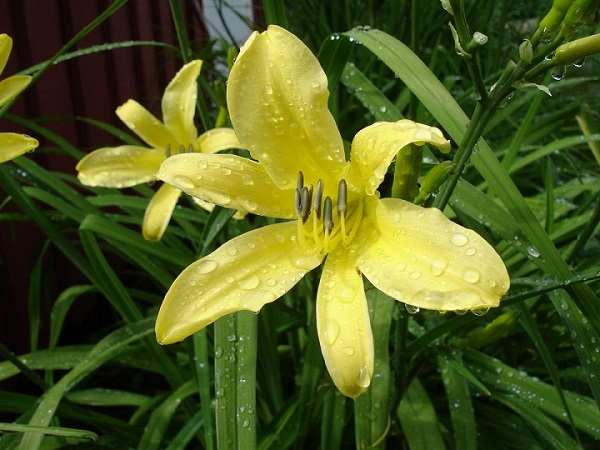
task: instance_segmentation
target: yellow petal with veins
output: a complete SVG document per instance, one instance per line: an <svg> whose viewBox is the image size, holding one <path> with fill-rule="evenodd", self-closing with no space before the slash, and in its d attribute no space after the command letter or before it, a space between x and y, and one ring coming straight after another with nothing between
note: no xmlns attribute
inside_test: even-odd
<svg viewBox="0 0 600 450"><path fill-rule="evenodd" d="M29 84L31 80L31 76L21 75L15 75L0 81L0 106L2 106L16 96L26 88Z"/></svg>
<svg viewBox="0 0 600 450"><path fill-rule="evenodd" d="M196 152L208 154L216 153L223 150L235 148L242 148L233 129L227 128L215 128L207 131L201 134L197 139L194 145L194 149Z"/></svg>
<svg viewBox="0 0 600 450"><path fill-rule="evenodd" d="M159 241L162 237L170 220L173 211L182 192L179 190L167 184L163 184L157 191L149 203L145 213L142 228L143 237L147 240L155 242Z"/></svg>
<svg viewBox="0 0 600 450"><path fill-rule="evenodd" d="M411 143L418 145L427 143L437 146L442 152L447 153L450 149L450 144L439 129L404 119L396 122L378 122L363 129L357 133L352 143L351 152L351 168L349 182L356 186L363 187L367 195L373 195L382 181L389 167L399 150Z"/></svg>
<svg viewBox="0 0 600 450"><path fill-rule="evenodd" d="M380 200L371 197L367 202L365 213L357 238L352 242L352 246L360 250L357 266L373 285L393 298L416 307L443 311L480 309L498 306L500 299L508 290L510 281L504 263L493 247L475 232L460 226L451 221L435 208L422 208L402 200L389 198Z"/></svg>
<svg viewBox="0 0 600 450"><path fill-rule="evenodd" d="M259 215L278 218L290 218L295 217L294 200L295 189L281 189L275 185L267 173L261 165L251 160L234 155L215 154L209 155L197 153L175 155L167 159L161 166L157 174L157 178L170 184L196 198L228 208L244 211Z"/></svg>
<svg viewBox="0 0 600 450"><path fill-rule="evenodd" d="M158 314L155 331L158 341L162 344L174 343L198 331L221 317L233 312L241 310L259 311L264 305L277 299L288 291L308 272L320 264L323 256L305 254L293 239L296 229L296 222L287 222L267 226L254 230L230 240L214 252L188 266L177 278L167 293Z"/></svg>
<svg viewBox="0 0 600 450"><path fill-rule="evenodd" d="M166 156L164 151L136 146L124 145L125 146L103 148L95 150L80 160L76 167L80 182L85 185L121 188L128 187L155 180L155 174Z"/></svg>
<svg viewBox="0 0 600 450"><path fill-rule="evenodd" d="M0 34L0 74L2 73L5 67L12 49L12 38L6 34L2 33L4 34Z"/></svg>
<svg viewBox="0 0 600 450"><path fill-rule="evenodd" d="M197 90L197 79L200 73L202 65L202 60L194 60L184 65L173 78L165 90L162 99L162 105L163 120L166 127L180 143L191 143L197 138L197 130L194 124L194 117L196 108Z"/></svg>
<svg viewBox="0 0 600 450"><path fill-rule="evenodd" d="M37 140L26 135L14 133L0 133L0 163L6 162L36 148L39 145Z"/></svg>
<svg viewBox="0 0 600 450"><path fill-rule="evenodd" d="M356 254L352 254L340 244L326 259L317 294L317 328L323 356L329 373L340 392L349 397L356 398L364 392L370 384L374 368L374 358L373 339L362 276L356 271Z"/></svg>
<svg viewBox="0 0 600 450"><path fill-rule="evenodd" d="M317 179L325 177L325 185L336 185L346 169L343 143L335 122L327 107L329 95L326 76L317 59L299 39L289 32L277 26L270 26L266 32L253 34L241 51L230 73L227 91L227 101L232 123L240 142L265 168L275 183L282 188L295 188L298 172L302 171L309 180L312 174L317 174Z"/></svg>
<svg viewBox="0 0 600 450"><path fill-rule="evenodd" d="M165 152L169 148L174 152L179 150L180 141L169 131L166 126L144 107L134 100L130 99L121 106L117 108L116 113L121 120L138 136L151 147Z"/></svg>

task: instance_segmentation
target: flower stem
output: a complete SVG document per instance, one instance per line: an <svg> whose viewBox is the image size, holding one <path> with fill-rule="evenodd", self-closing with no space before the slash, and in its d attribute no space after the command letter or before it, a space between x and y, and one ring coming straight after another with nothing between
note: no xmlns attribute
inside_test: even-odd
<svg viewBox="0 0 600 450"><path fill-rule="evenodd" d="M256 448L256 368L257 346L257 318L253 313L246 311L241 311L225 317L215 322L215 385L216 409L217 449L246 449L251 450Z"/></svg>
<svg viewBox="0 0 600 450"><path fill-rule="evenodd" d="M367 293L371 323L373 331L375 358L375 369L370 388L355 401L355 436L357 449L378 449L383 450L385 446L385 437L389 429L390 419L389 409L391 386L391 380L389 354L389 336L395 301L378 290L370 289Z"/></svg>

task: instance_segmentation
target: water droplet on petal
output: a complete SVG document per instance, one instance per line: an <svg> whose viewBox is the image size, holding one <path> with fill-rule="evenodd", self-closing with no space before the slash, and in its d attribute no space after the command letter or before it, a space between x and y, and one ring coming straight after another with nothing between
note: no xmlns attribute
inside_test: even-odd
<svg viewBox="0 0 600 450"><path fill-rule="evenodd" d="M355 349L352 347L346 347L343 349L345 353L349 356L351 356L355 353Z"/></svg>
<svg viewBox="0 0 600 450"><path fill-rule="evenodd" d="M440 276L448 266L448 262L445 258L439 257L434 257L431 262L430 267L430 271L431 275L436 276Z"/></svg>
<svg viewBox="0 0 600 450"><path fill-rule="evenodd" d="M471 247L470 247L465 250L465 255L470 256L472 256L476 254L476 249Z"/></svg>
<svg viewBox="0 0 600 450"><path fill-rule="evenodd" d="M212 272L218 267L218 263L216 261L208 259L206 259L198 262L196 269L200 274L207 274Z"/></svg>
<svg viewBox="0 0 600 450"><path fill-rule="evenodd" d="M464 280L469 283L476 283L480 278L480 272L476 269L469 269L464 272L463 277Z"/></svg>
<svg viewBox="0 0 600 450"><path fill-rule="evenodd" d="M246 290L250 290L254 289L258 287L260 283L260 279L255 275L251 275L238 281L238 286L242 289Z"/></svg>
<svg viewBox="0 0 600 450"><path fill-rule="evenodd" d="M183 190L187 190L192 189L195 187L195 183L189 177L182 175L177 175L173 177L172 183L177 187Z"/></svg>
<svg viewBox="0 0 600 450"><path fill-rule="evenodd" d="M358 386L365 389L370 385L371 380L371 376L370 372L367 367L364 367L360 369L357 381Z"/></svg>
<svg viewBox="0 0 600 450"><path fill-rule="evenodd" d="M419 312L420 310L420 308L419 307L408 304L405 304L405 308L408 313L411 314L415 314Z"/></svg>
<svg viewBox="0 0 600 450"><path fill-rule="evenodd" d="M468 237L461 233L455 233L451 235L450 239L451 243L455 245L460 247L466 245L469 241Z"/></svg>
<svg viewBox="0 0 600 450"><path fill-rule="evenodd" d="M332 319L328 319L325 324L325 328L323 334L323 339L325 343L330 346L334 345L340 333L341 329L339 324L336 320Z"/></svg>
<svg viewBox="0 0 600 450"><path fill-rule="evenodd" d="M226 252L229 256L233 256L237 254L237 248L235 246L231 246L227 248Z"/></svg>
<svg viewBox="0 0 600 450"><path fill-rule="evenodd" d="M477 308L479 309L475 309L471 310L472 313L477 316L482 316L486 314L490 309L491 308Z"/></svg>

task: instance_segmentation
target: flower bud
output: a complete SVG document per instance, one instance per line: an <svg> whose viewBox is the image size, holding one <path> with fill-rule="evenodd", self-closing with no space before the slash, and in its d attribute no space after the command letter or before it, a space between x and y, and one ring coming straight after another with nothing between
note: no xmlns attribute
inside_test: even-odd
<svg viewBox="0 0 600 450"><path fill-rule="evenodd" d="M533 47L530 40L526 39L519 47L519 54L520 58L527 67L531 64L533 57Z"/></svg>
<svg viewBox="0 0 600 450"><path fill-rule="evenodd" d="M576 0L554 0L550 10L540 22L535 35L540 37L542 39L549 37L560 25L570 7L574 2Z"/></svg>
<svg viewBox="0 0 600 450"><path fill-rule="evenodd" d="M597 34L585 37L562 45L558 47L552 60L553 63L558 66L562 66L567 65L591 55L600 53L600 34Z"/></svg>
<svg viewBox="0 0 600 450"><path fill-rule="evenodd" d="M429 195L437 191L440 187L448 178L454 168L454 164L450 161L444 161L431 168L422 181L417 198L416 198L414 203L421 204L425 202Z"/></svg>

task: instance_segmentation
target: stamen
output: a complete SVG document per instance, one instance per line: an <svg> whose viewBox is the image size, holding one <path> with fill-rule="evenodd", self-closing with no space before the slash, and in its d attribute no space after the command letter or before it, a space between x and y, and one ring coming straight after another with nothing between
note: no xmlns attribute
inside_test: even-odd
<svg viewBox="0 0 600 450"><path fill-rule="evenodd" d="M321 208L323 189L323 180L319 179L317 184L313 206L316 216L317 220L321 218Z"/></svg>
<svg viewBox="0 0 600 450"><path fill-rule="evenodd" d="M179 149L179 153L185 153L185 146L182 144L180 144Z"/></svg>
<svg viewBox="0 0 600 450"><path fill-rule="evenodd" d="M298 187L295 191L295 210L297 218L301 217L302 209L302 188L298 189Z"/></svg>
<svg viewBox="0 0 600 450"><path fill-rule="evenodd" d="M323 230L326 236L329 236L334 226L332 215L332 202L331 197L327 196L324 201L323 216Z"/></svg>
<svg viewBox="0 0 600 450"><path fill-rule="evenodd" d="M168 144L166 150L166 156L168 159L171 155L171 149L170 144Z"/></svg>
<svg viewBox="0 0 600 450"><path fill-rule="evenodd" d="M191 144L189 144L188 149L188 153L192 153L194 152L193 145Z"/></svg>
<svg viewBox="0 0 600 450"><path fill-rule="evenodd" d="M338 194L337 205L338 217L346 214L347 208L347 184L345 180L341 179L338 186Z"/></svg>
<svg viewBox="0 0 600 450"><path fill-rule="evenodd" d="M297 191L300 192L304 186L304 179L303 172L301 171L298 172L297 185Z"/></svg>
<svg viewBox="0 0 600 450"><path fill-rule="evenodd" d="M305 223L307 219L310 215L310 210L312 194L312 185L310 188L304 187L302 188L301 197L301 204L300 217L302 218L302 222Z"/></svg>

